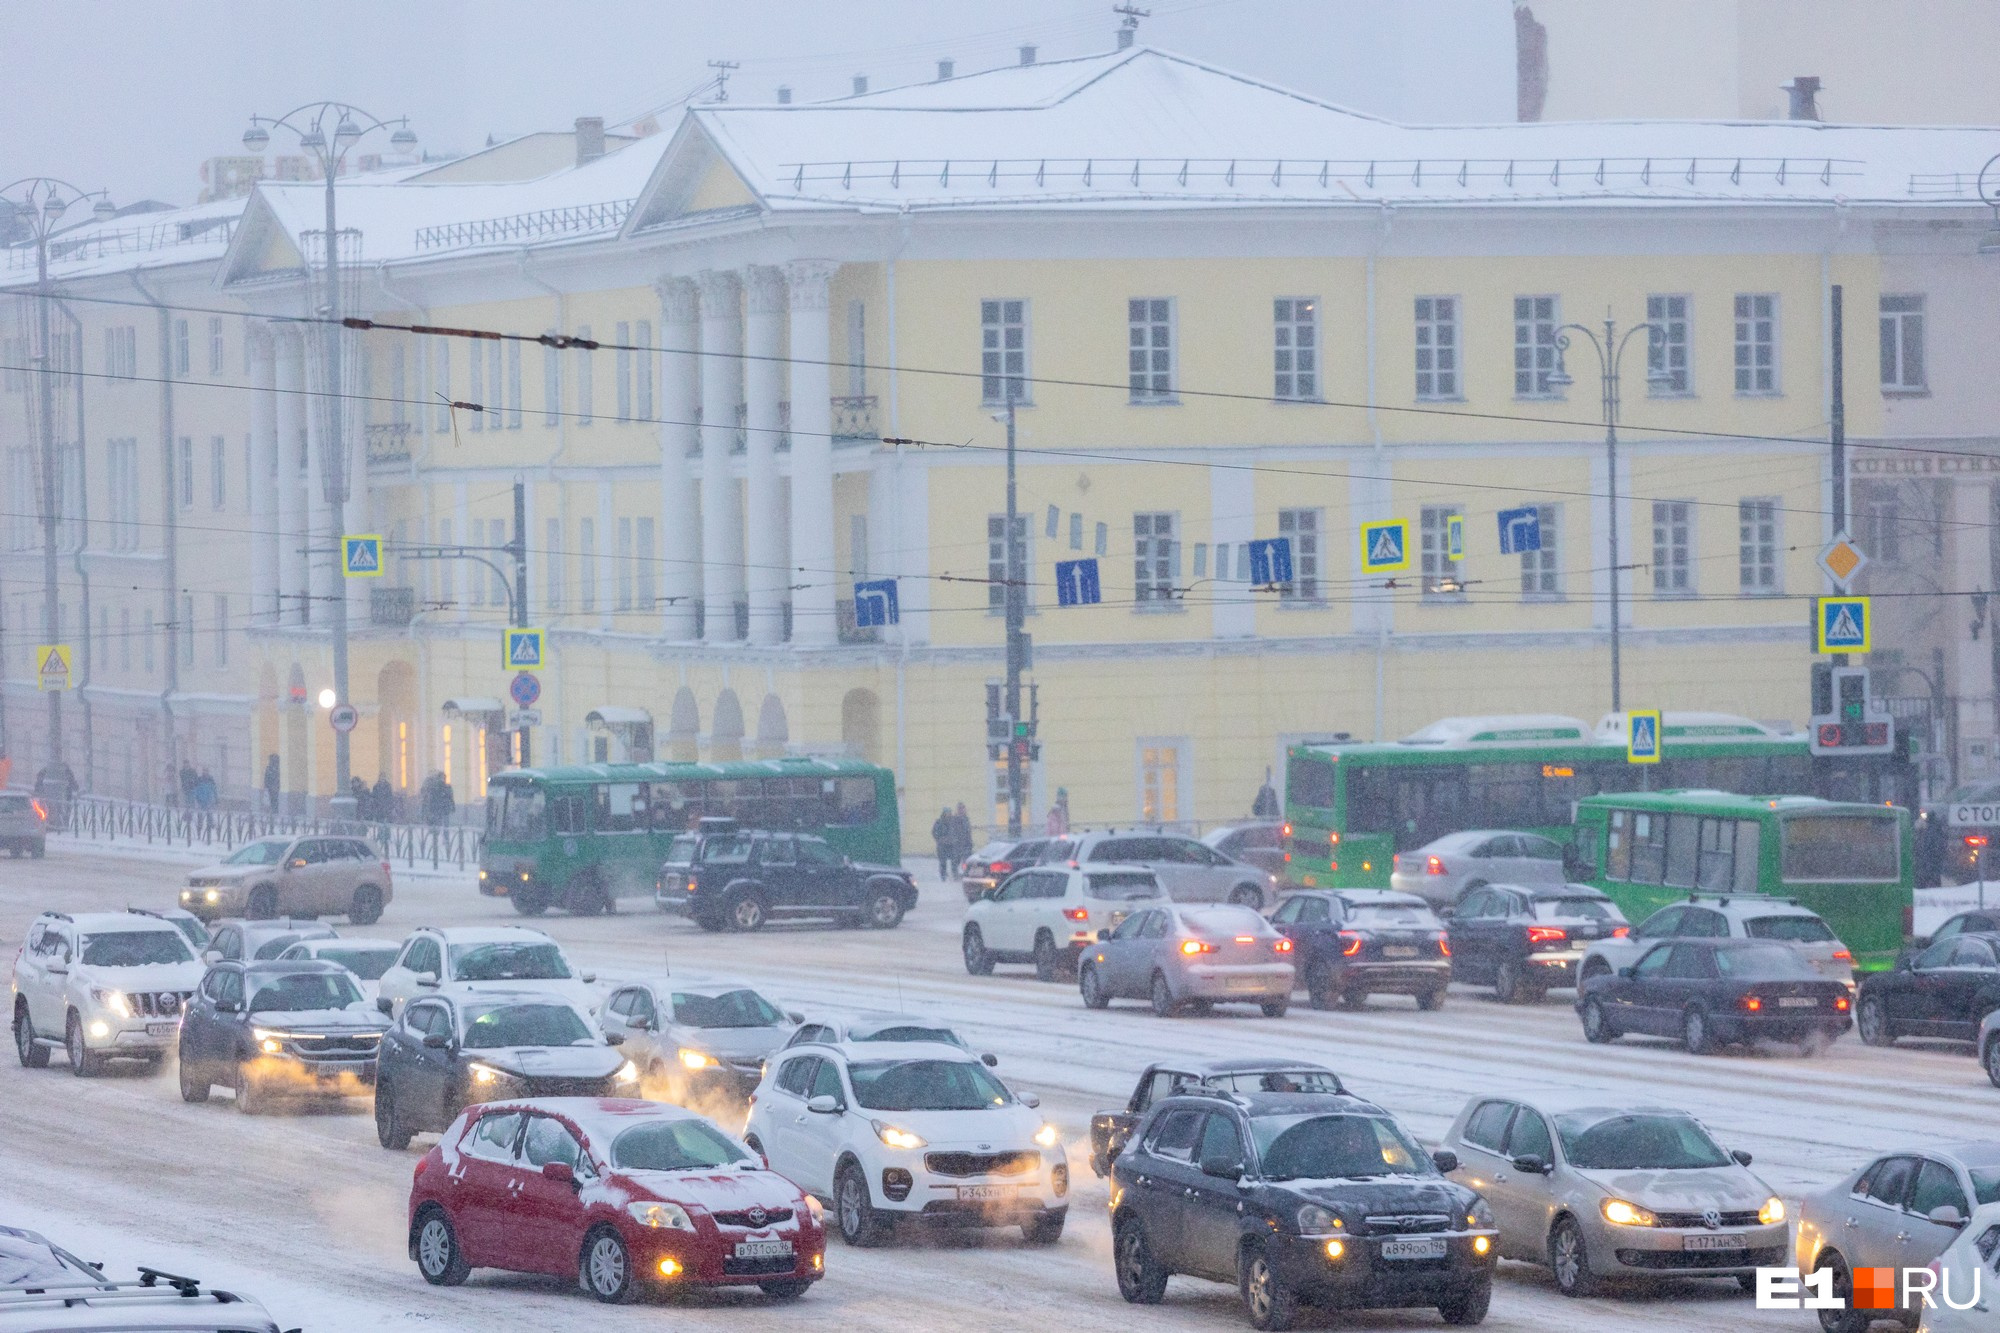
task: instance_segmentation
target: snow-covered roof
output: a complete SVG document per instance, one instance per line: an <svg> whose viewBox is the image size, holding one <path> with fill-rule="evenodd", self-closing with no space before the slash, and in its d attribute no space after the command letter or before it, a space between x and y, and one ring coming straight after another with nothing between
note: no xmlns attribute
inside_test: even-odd
<svg viewBox="0 0 2000 1333"><path fill-rule="evenodd" d="M51 278L64 281L106 274L219 259L225 251L247 202L242 196L178 209L145 212L89 222L57 233L48 241ZM32 286L37 280L36 246L28 242L0 249L0 290Z"/></svg>

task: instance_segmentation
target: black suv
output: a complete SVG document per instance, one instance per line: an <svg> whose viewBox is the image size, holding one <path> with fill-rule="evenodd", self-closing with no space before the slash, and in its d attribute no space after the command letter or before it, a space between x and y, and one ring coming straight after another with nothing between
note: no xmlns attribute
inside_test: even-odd
<svg viewBox="0 0 2000 1333"><path fill-rule="evenodd" d="M878 928L894 928L917 901L915 879L902 868L851 862L819 836L739 828L729 822L704 820L701 830L675 837L656 884L656 902L663 911L688 915L706 930L757 930L773 917L832 917L844 925L862 923Z"/></svg>
<svg viewBox="0 0 2000 1333"><path fill-rule="evenodd" d="M1311 1062L1248 1058L1220 1060L1187 1059L1150 1064L1141 1075L1123 1111L1097 1111L1091 1119L1091 1165L1098 1177L1107 1176L1112 1161L1121 1153L1153 1104L1194 1085L1240 1092L1292 1092L1348 1095L1337 1073Z"/></svg>
<svg viewBox="0 0 2000 1333"><path fill-rule="evenodd" d="M206 1102L214 1084L235 1088L238 1110L254 1114L284 1096L367 1094L374 1085L378 1050L386 1022L365 1000L353 975L337 964L316 959L248 963L222 962L211 968L182 1017L177 1044L181 1096L188 1102Z"/></svg>
<svg viewBox="0 0 2000 1333"><path fill-rule="evenodd" d="M1112 1165L1113 1257L1120 1293L1129 1303L1158 1304L1171 1274L1182 1273L1237 1285L1253 1328L1270 1330L1291 1328L1302 1304L1348 1309L1434 1306L1448 1324L1475 1325L1487 1316L1496 1251L1492 1217L1478 1193L1443 1176L1458 1163L1448 1151L1427 1155L1384 1109L1357 1098L1310 1093L1240 1093L1192 1088L1156 1104L1136 1140Z"/></svg>

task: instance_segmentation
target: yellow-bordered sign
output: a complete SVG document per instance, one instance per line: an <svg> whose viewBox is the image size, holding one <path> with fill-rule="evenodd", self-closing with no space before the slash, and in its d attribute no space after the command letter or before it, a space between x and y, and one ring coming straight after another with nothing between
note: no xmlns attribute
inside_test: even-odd
<svg viewBox="0 0 2000 1333"><path fill-rule="evenodd" d="M343 536L341 543L341 564L343 577L381 577L384 573L382 554L382 536L374 534Z"/></svg>
<svg viewBox="0 0 2000 1333"><path fill-rule="evenodd" d="M36 676L38 689L43 691L66 690L73 687L72 650L68 644L37 645L35 649Z"/></svg>
<svg viewBox="0 0 2000 1333"><path fill-rule="evenodd" d="M535 671L545 669L544 634L543 629L515 628L503 629L503 669Z"/></svg>
<svg viewBox="0 0 2000 1333"><path fill-rule="evenodd" d="M1407 570L1410 566L1408 521L1399 519L1362 524L1360 530L1361 569L1364 574L1385 573Z"/></svg>
<svg viewBox="0 0 2000 1333"><path fill-rule="evenodd" d="M1657 763L1661 761L1663 745L1662 714L1657 710L1635 710L1627 713L1627 763L1640 764Z"/></svg>
<svg viewBox="0 0 2000 1333"><path fill-rule="evenodd" d="M1851 652L1871 652L1870 600L1866 595L1818 598L1814 622L1817 652L1824 654Z"/></svg>

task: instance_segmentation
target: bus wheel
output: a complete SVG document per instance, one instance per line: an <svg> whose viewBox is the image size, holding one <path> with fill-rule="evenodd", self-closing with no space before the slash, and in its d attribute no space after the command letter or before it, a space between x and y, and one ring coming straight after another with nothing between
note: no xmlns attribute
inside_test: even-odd
<svg viewBox="0 0 2000 1333"><path fill-rule="evenodd" d="M609 893L600 877L594 874L585 874L572 880L566 895L565 907L575 916L592 916L602 914L610 910L611 902Z"/></svg>
<svg viewBox="0 0 2000 1333"><path fill-rule="evenodd" d="M539 916L547 911L549 904L546 891L538 885L524 886L509 896L514 910L520 915L532 917Z"/></svg>

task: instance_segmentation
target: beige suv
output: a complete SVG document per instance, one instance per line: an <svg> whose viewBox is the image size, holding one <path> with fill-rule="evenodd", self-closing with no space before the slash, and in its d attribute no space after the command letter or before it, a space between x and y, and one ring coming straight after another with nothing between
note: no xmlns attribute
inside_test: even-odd
<svg viewBox="0 0 2000 1333"><path fill-rule="evenodd" d="M363 838L314 834L265 838L243 846L219 864L190 873L179 905L205 921L233 915L259 921L284 916L346 915L353 924L366 925L376 922L394 894L390 867Z"/></svg>

